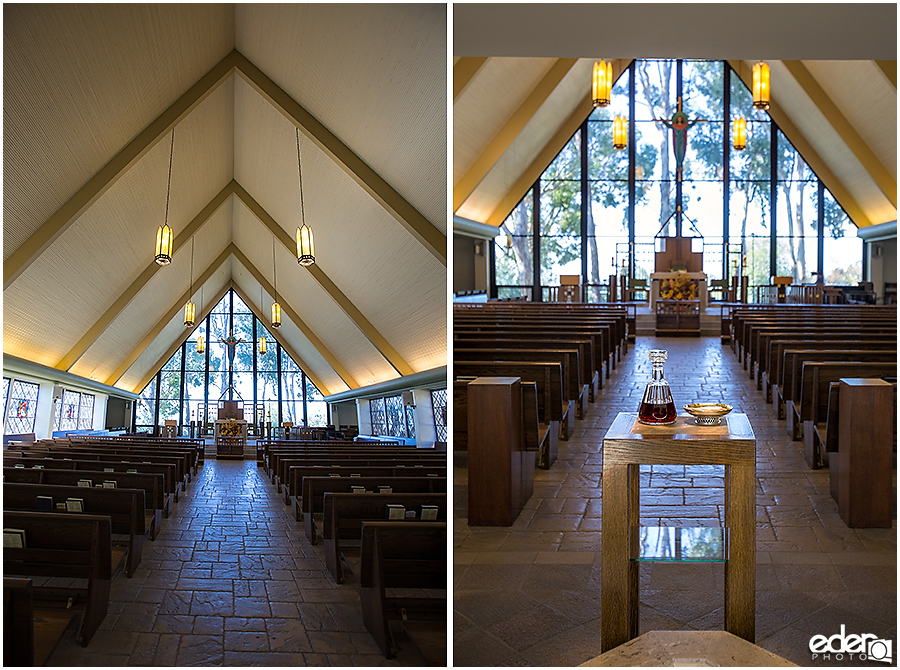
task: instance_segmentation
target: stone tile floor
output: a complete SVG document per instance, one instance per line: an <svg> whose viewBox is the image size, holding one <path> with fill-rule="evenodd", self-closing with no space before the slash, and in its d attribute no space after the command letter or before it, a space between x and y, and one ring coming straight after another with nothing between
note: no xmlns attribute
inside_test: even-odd
<svg viewBox="0 0 900 670"><path fill-rule="evenodd" d="M855 659L812 659L807 645L814 634L835 635L844 623L847 633L872 633L896 643L896 521L891 529L847 529L829 493L829 470L809 471L801 455L801 443L792 441L729 347L715 338L639 338L611 375L583 421L577 422L574 438L560 444L559 459L549 471L537 470L533 498L511 528L468 527L466 468L454 467L453 665L457 666L522 665L573 666L600 655L601 440L617 412L636 412L651 368L647 354L654 347L669 350L665 373L678 407L689 402L721 401L748 415L757 439L757 644L799 665L884 665ZM723 564L668 564L645 565L641 570L641 630L721 630L723 626ZM641 468L641 520L643 525L721 525L724 495L722 467L651 466Z"/></svg>
<svg viewBox="0 0 900 670"><path fill-rule="evenodd" d="M130 580L120 573L113 580L109 613L87 648L76 644L73 630L68 630L49 659L47 666L308 666L423 665L422 658L406 639L398 639L402 651L396 659L385 660L362 622L357 584L352 574L344 585L336 585L326 569L320 546L312 547L262 471L254 461L218 461L207 459L155 542L145 542L142 564Z"/></svg>

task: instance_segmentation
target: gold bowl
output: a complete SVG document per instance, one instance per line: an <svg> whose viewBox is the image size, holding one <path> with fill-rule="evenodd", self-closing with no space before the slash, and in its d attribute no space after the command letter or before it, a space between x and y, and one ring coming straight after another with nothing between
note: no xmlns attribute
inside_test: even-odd
<svg viewBox="0 0 900 670"><path fill-rule="evenodd" d="M695 418L697 425L711 426L715 425L719 425L721 418L733 410L732 406L720 403L693 403L683 406L684 410Z"/></svg>

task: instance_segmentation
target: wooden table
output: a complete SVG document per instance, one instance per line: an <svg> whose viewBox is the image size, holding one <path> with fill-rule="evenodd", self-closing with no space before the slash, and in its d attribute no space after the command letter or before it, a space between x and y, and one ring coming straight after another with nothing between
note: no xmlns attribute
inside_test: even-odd
<svg viewBox="0 0 900 670"><path fill-rule="evenodd" d="M723 418L720 426L697 426L691 416L679 416L671 426L648 426L637 423L637 413L619 413L603 440L603 466L601 602L601 650L605 652L639 636L639 563L637 559L640 503L639 466L658 464L692 465L725 464L725 630L750 642L755 642L755 586L756 552L755 532L756 440L746 414L732 413Z"/></svg>

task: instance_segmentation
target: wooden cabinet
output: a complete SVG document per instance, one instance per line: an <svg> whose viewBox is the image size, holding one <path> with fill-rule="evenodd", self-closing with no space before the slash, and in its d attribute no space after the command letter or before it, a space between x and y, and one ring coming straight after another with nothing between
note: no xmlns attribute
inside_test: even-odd
<svg viewBox="0 0 900 670"><path fill-rule="evenodd" d="M700 336L700 300L656 300L656 335L679 334Z"/></svg>

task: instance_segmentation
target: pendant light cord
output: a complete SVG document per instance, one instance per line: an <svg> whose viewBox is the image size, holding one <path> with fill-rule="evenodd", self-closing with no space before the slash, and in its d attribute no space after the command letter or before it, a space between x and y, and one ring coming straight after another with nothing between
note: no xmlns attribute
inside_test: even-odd
<svg viewBox="0 0 900 670"><path fill-rule="evenodd" d="M301 212L301 225L305 225L304 203L302 185L302 170L300 156L299 129L297 127L296 132L298 161L298 172L300 196Z"/></svg>
<svg viewBox="0 0 900 670"><path fill-rule="evenodd" d="M278 301L277 296L277 275L275 253L275 238L273 234L273 286L275 295L273 300L276 302Z"/></svg>
<svg viewBox="0 0 900 670"><path fill-rule="evenodd" d="M170 150L170 158L168 174L167 189L166 211L165 214L165 223L167 224L169 204L169 198L171 181L172 167L172 161L174 149L174 127L172 133L171 145Z"/></svg>
<svg viewBox="0 0 900 670"><path fill-rule="evenodd" d="M192 273L193 269L194 249L194 238L193 235L191 239L192 243L192 252L190 270L190 277L191 279L190 284L191 298L193 295L193 288Z"/></svg>

